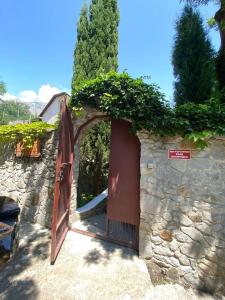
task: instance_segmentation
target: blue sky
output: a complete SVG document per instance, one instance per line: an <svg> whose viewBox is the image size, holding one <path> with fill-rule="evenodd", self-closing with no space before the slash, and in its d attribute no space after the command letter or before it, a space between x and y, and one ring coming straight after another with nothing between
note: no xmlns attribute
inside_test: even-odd
<svg viewBox="0 0 225 300"><path fill-rule="evenodd" d="M1 4L0 18L1 22L0 73L1 80L6 82L9 95L7 97L16 97L24 101L48 101L52 94L59 91L70 91L73 61L73 54L76 37L76 26L83 0L19 0L4 0ZM171 57L175 22L183 6L179 0L119 0L120 17L119 36L119 70L122 71L126 69L131 76L136 77L146 75L151 76L151 81L159 85L162 91L166 94L168 99L172 99L173 91L173 75L171 63ZM205 20L212 16L216 10L216 6L212 4L200 9ZM210 29L211 40L217 50L219 44L219 33Z"/></svg>

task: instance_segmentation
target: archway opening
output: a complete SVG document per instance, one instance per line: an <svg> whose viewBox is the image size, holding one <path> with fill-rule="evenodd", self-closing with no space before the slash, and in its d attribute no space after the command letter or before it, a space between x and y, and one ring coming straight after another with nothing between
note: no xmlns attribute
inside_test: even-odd
<svg viewBox="0 0 225 300"><path fill-rule="evenodd" d="M77 185L77 208L81 207L88 203L94 198L101 194L105 189L106 191L108 185L109 163L110 134L111 126L110 122L104 120L99 122L90 128L86 130L85 134L80 144L79 155L79 175Z"/></svg>
<svg viewBox="0 0 225 300"><path fill-rule="evenodd" d="M103 179L99 185L99 179L95 177L91 180L93 173L85 169L85 180L84 188L88 190L90 182L93 186L92 189L96 191L94 195L90 195L90 200L85 194L85 198L80 201L82 195L80 185L81 179L84 174L80 174L77 181L78 185L78 208L76 212L78 216L79 220L72 225L72 229L77 232L102 239L106 239L131 248L138 249L138 238L140 211L140 143L137 137L131 133L131 125L128 121L120 120L113 120L107 124L111 124L107 140L104 146L104 150L107 146L107 158L104 162L105 182ZM97 155L92 162L94 171L97 164ZM86 150L87 143L84 138L81 144ZM92 146L96 147L97 143L93 141ZM81 173L83 168L80 164L79 170ZM84 157L88 155L84 150ZM95 149L96 153L99 150ZM95 185L97 182L97 188ZM88 202L84 203L85 200Z"/></svg>
<svg viewBox="0 0 225 300"><path fill-rule="evenodd" d="M10 258L10 257L15 251L18 245L18 221L20 210L20 209L17 203L12 199L8 197L0 197L0 269L4 267Z"/></svg>

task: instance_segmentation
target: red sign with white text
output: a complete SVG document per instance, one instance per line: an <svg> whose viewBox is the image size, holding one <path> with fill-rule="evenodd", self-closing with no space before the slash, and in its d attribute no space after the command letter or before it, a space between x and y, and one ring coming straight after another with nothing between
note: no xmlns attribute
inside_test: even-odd
<svg viewBox="0 0 225 300"><path fill-rule="evenodd" d="M186 160L190 160L191 158L191 151L189 150L168 150L168 159Z"/></svg>

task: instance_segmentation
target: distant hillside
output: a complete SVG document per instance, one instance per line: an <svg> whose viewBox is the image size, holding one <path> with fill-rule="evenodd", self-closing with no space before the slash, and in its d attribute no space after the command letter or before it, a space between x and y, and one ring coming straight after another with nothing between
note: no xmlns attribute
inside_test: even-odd
<svg viewBox="0 0 225 300"><path fill-rule="evenodd" d="M16 122L25 121L29 121L38 115L38 113L41 108L41 106L36 103L31 105L30 103L24 103L20 101L10 100L5 101L1 100L0 103L0 124L8 124L11 122L15 123Z"/></svg>
<svg viewBox="0 0 225 300"><path fill-rule="evenodd" d="M46 105L46 103L40 102L29 102L27 103L26 103L29 107L31 113L34 115L38 116Z"/></svg>

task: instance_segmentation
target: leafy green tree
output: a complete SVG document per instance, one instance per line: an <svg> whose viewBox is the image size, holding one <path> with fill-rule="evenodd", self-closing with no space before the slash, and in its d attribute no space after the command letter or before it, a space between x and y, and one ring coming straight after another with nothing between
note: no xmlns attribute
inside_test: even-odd
<svg viewBox="0 0 225 300"><path fill-rule="evenodd" d="M176 23L176 33L173 51L172 60L175 78L175 85L174 99L177 105L183 104L189 102L202 103L208 100L211 95L215 80L214 53L206 31L204 28L202 19L200 16L199 12L195 11L191 6L186 5L180 17Z"/></svg>
<svg viewBox="0 0 225 300"><path fill-rule="evenodd" d="M214 23L216 24L220 34L221 43L219 51L216 60L216 73L219 89L219 90L223 92L223 96L225 92L225 0L182 0L195 5L201 5L201 4L205 5L209 3L210 2L215 2L219 5L219 9L217 11L214 16ZM223 102L225 101L223 98ZM213 24L213 22L210 23Z"/></svg>
<svg viewBox="0 0 225 300"><path fill-rule="evenodd" d="M13 100L8 101L0 102L0 123L1 125L10 123L11 122L19 120L29 120L31 116L30 110L28 105L24 103L20 103Z"/></svg>
<svg viewBox="0 0 225 300"><path fill-rule="evenodd" d="M89 28L88 9L86 4L84 4L81 11L80 18L77 25L77 40L75 49L74 54L74 66L73 71L72 86L72 90L78 85L79 85L85 80L90 78L89 71L89 59L90 61L89 54L90 39L89 36ZM72 93L73 95L73 90Z"/></svg>

